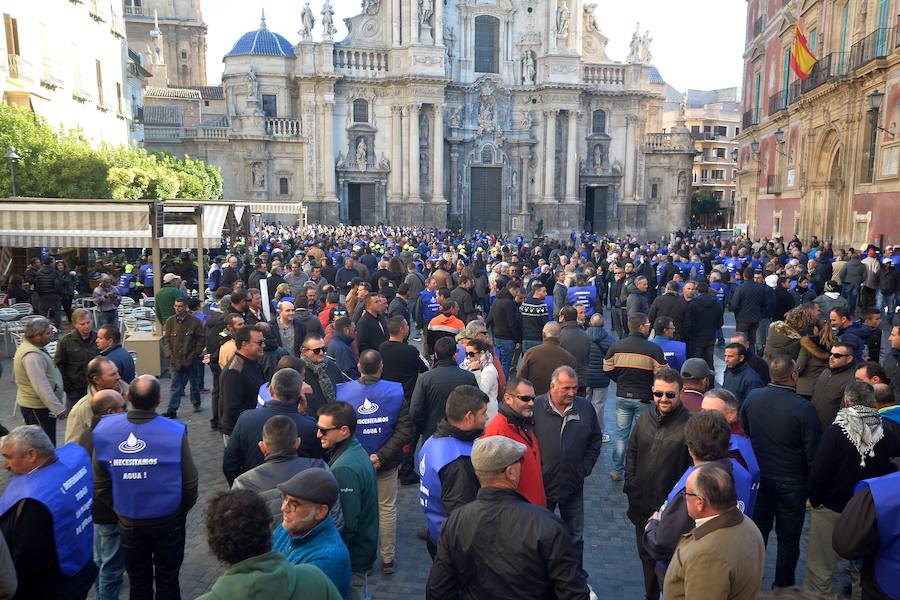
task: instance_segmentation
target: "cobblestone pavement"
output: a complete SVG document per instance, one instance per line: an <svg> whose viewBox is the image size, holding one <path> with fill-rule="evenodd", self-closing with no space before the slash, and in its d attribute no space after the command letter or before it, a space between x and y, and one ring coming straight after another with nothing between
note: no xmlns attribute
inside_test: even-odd
<svg viewBox="0 0 900 600"><path fill-rule="evenodd" d="M585 483L585 568L589 574L589 583L601 599L638 599L643 597L642 573L635 546L633 526L626 517L627 502L620 483L614 483L606 476L612 465L612 443L605 445L592 475ZM203 522L204 506L213 494L228 487L220 469L223 449L221 436L209 430L209 395L203 395L203 413L194 414L189 405L186 411L183 402L179 417L187 424L191 448L200 473L200 499L188 517L187 546L180 580L183 598L195 598L209 590L224 568L209 554ZM424 543L417 538L416 531L424 526L415 486L402 486L399 494L396 561L397 567L395 575L380 576L380 565L376 564L370 579L370 590L376 600L424 598L424 590L431 562ZM10 359L2 359L4 375L0 381L0 421L9 428L22 424L21 416L14 412L15 386L11 382L12 365ZM777 543L773 532L769 545L764 587L768 589L774 575L774 560ZM605 408L605 429L614 437L614 402L607 402ZM808 535L808 520L804 530L797 580L802 581ZM167 402L169 379L163 379L163 408ZM717 349L717 370L721 380L721 350ZM8 478L5 472L0 477L0 489L4 488ZM725 333L733 329L733 320L729 314ZM842 573L835 585L835 591L846 578ZM61 440L64 426L60 425L58 435ZM607 398L615 398L612 387ZM127 597L127 586L121 597Z"/></svg>

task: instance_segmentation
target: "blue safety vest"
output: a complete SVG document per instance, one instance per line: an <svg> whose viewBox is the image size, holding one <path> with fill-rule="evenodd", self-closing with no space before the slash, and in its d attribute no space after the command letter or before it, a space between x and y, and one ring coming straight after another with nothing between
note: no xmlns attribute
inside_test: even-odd
<svg viewBox="0 0 900 600"><path fill-rule="evenodd" d="M154 276L152 264L148 263L141 266L139 270L141 282L146 287L153 287Z"/></svg>
<svg viewBox="0 0 900 600"><path fill-rule="evenodd" d="M131 292L137 279L137 277L132 273L124 273L119 276L116 287L120 295L124 296Z"/></svg>
<svg viewBox="0 0 900 600"><path fill-rule="evenodd" d="M568 289L566 295L566 300L569 305L574 307L577 303L583 305L585 309L585 317L588 318L594 314L597 290L594 286L582 286L584 287L573 286Z"/></svg>
<svg viewBox="0 0 900 600"><path fill-rule="evenodd" d="M713 282L708 285L716 292L716 299L718 303L722 306L724 306L727 289L726 285L720 282Z"/></svg>
<svg viewBox="0 0 900 600"><path fill-rule="evenodd" d="M857 484L856 492L865 486L869 486L875 508L877 529L880 545L875 557L875 576L880 587L891 598L900 598L900 472L864 480Z"/></svg>
<svg viewBox="0 0 900 600"><path fill-rule="evenodd" d="M686 343L659 336L655 336L651 341L660 347L669 366L673 369L680 372L682 366L686 360Z"/></svg>
<svg viewBox="0 0 900 600"><path fill-rule="evenodd" d="M223 272L220 266L214 263L210 268L208 273L207 286L208 289L214 292L218 286L220 284Z"/></svg>
<svg viewBox="0 0 900 600"><path fill-rule="evenodd" d="M473 443L460 440L453 437L442 437L438 438L431 436L422 447L419 468L421 475L419 492L420 502L426 521L429 537L436 543L439 539L441 526L446 519L446 515L441 496L442 488L439 474L441 469L461 456L471 456Z"/></svg>
<svg viewBox="0 0 900 600"><path fill-rule="evenodd" d="M760 484L760 468L751 444L749 437L732 434L730 438L729 454L738 453L746 466L746 470L750 473L752 483L749 497L748 497L746 514L752 516Z"/></svg>
<svg viewBox="0 0 900 600"><path fill-rule="evenodd" d="M108 471L112 482L113 506L118 515L134 520L162 518L171 515L179 510L182 499L182 478L181 449L186 427L183 423L159 416L146 423L131 423L125 413L103 416L92 433L97 462Z"/></svg>
<svg viewBox="0 0 900 600"><path fill-rule="evenodd" d="M76 575L93 557L93 522L92 518L93 486L91 459L85 449L74 443L70 443L55 450L57 461L26 474L13 475L0 501L0 515L4 514L22 500L31 499L44 505L51 514L57 554L60 570L64 576Z"/></svg>
<svg viewBox="0 0 900 600"><path fill-rule="evenodd" d="M750 503L750 499L752 488L752 479L750 474L739 462L732 458L732 475L735 483L736 493L738 501L737 507L747 516L752 518L752 509ZM675 497L679 493L685 488L687 479L696 467L691 465L685 472L669 493L667 497L666 504L670 503Z"/></svg>
<svg viewBox="0 0 900 600"><path fill-rule="evenodd" d="M377 453L393 434L404 400L403 387L401 383L381 380L373 384L365 385L357 381L349 381L336 386L336 401L349 403L357 412L357 425L355 433L358 441L368 454Z"/></svg>
<svg viewBox="0 0 900 600"><path fill-rule="evenodd" d="M269 383L265 383L260 386L258 393L257 402L256 408L264 408L267 403L272 400L271 393L269 387Z"/></svg>
<svg viewBox="0 0 900 600"><path fill-rule="evenodd" d="M423 323L427 326L434 317L439 313L441 308L436 299L436 291L423 290L420 294L420 300L422 304Z"/></svg>

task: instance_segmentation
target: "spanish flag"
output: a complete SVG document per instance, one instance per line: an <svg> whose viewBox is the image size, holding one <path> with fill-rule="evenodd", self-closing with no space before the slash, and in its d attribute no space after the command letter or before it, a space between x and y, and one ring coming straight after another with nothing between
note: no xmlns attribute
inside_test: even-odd
<svg viewBox="0 0 900 600"><path fill-rule="evenodd" d="M813 68L817 61L809 49L806 37L802 30L799 21L795 30L795 40L792 47L790 63L792 69L799 79L806 80L811 73Z"/></svg>

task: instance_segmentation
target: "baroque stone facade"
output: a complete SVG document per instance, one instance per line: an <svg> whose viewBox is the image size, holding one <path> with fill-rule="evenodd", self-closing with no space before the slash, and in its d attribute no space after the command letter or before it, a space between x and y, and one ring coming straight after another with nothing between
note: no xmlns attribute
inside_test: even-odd
<svg viewBox="0 0 900 600"><path fill-rule="evenodd" d="M332 16L328 2L316 14L307 4L300 15L300 41L294 44L267 29L264 18L259 30L246 33L223 60L224 115L206 113L192 126L146 127L146 147L199 157L224 168L226 198L303 201L311 221L446 226L530 234L542 223L547 233L582 229L655 236L687 224L693 146L683 121L664 133L661 128L665 83L651 63L650 33L635 31L626 62L610 61L593 6L574 0L541 3L536 0L365 0L360 14L346 20L350 32L343 42L331 42ZM321 29L324 41L312 42L312 30Z"/></svg>

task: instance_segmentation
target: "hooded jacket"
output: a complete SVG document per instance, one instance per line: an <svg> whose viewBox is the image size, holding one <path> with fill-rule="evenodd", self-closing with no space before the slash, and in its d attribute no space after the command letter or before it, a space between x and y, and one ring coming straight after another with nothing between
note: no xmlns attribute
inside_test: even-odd
<svg viewBox="0 0 900 600"><path fill-rule="evenodd" d="M493 328L493 336L497 338L518 341L522 341L522 325L518 315L518 306L508 290L504 287L497 294L495 299L492 304L487 321L487 325Z"/></svg>
<svg viewBox="0 0 900 600"><path fill-rule="evenodd" d="M209 593L199 596L198 600L244 600L248 598L278 598L286 600L302 600L313 598L320 600L341 600L341 596L334 584L316 567L309 565L291 565L285 557L277 552L272 551L247 559L229 567L217 580Z"/></svg>
<svg viewBox="0 0 900 600"><path fill-rule="evenodd" d="M799 340L800 346L796 367L799 373L796 389L798 395L809 397L813 394L815 384L821 372L828 368L829 350L821 346L813 336L804 336Z"/></svg>
<svg viewBox="0 0 900 600"><path fill-rule="evenodd" d="M587 370L585 383L587 387L594 389L605 388L610 385L610 378L603 372L603 361L605 356L613 342L611 334L603 327L589 327L586 332L591 341L589 361Z"/></svg>
<svg viewBox="0 0 900 600"><path fill-rule="evenodd" d="M745 360L734 369L726 368L723 378L723 387L733 393L737 398L739 403L743 403L748 393L754 389L764 387L762 380L757 372L753 370Z"/></svg>
<svg viewBox="0 0 900 600"><path fill-rule="evenodd" d="M770 361L776 354L786 354L796 361L799 358L801 337L800 333L791 328L785 321L775 321L770 324L763 357L766 361Z"/></svg>
<svg viewBox="0 0 900 600"><path fill-rule="evenodd" d="M628 284L626 291L627 295L626 302L626 311L629 316L635 313L649 314L650 306L645 293L641 292L633 282Z"/></svg>
<svg viewBox="0 0 900 600"><path fill-rule="evenodd" d="M685 337L693 344L712 343L716 338L716 331L723 326L723 315L721 306L713 295L701 294L688 303L687 329Z"/></svg>
<svg viewBox="0 0 900 600"><path fill-rule="evenodd" d="M648 319L652 326L657 317L664 316L672 318L675 326L675 338L684 342L685 336L685 328L687 323L689 304L680 294L673 293L667 293L657 297L651 306L648 315Z"/></svg>
<svg viewBox="0 0 900 600"><path fill-rule="evenodd" d="M826 429L834 421L842 402L845 385L855 380L856 361L837 369L830 368L823 370L816 382L812 397L812 402L818 413L822 430Z"/></svg>

